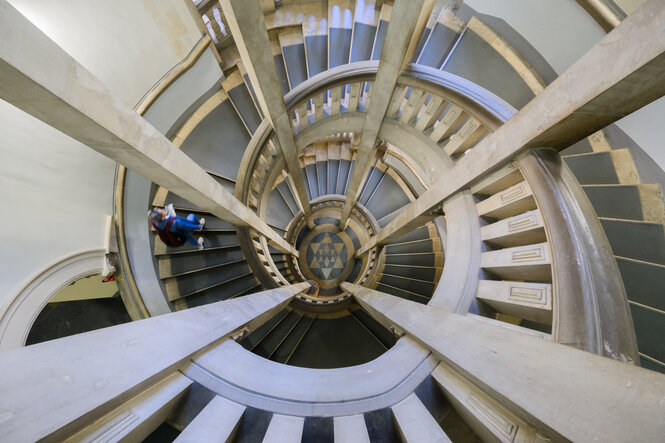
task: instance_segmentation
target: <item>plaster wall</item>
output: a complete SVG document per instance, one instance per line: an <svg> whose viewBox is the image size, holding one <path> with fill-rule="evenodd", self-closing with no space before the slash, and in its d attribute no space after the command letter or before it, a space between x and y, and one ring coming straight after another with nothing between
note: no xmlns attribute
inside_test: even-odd
<svg viewBox="0 0 665 443"><path fill-rule="evenodd" d="M0 194L6 207L0 222L0 317L19 291L42 271L65 257L81 251L98 250L104 248L105 218L113 212L112 200L116 163L0 99ZM11 4L104 83L130 106L134 106L154 84L190 53L202 36L184 0L70 0L63 2L40 0L10 0Z"/></svg>
<svg viewBox="0 0 665 443"><path fill-rule="evenodd" d="M104 248L105 216L112 214L112 193L116 163L110 160L4 101L0 101L0 191L5 210L0 220L0 314L18 291L40 272L62 258L80 251Z"/></svg>
<svg viewBox="0 0 665 443"><path fill-rule="evenodd" d="M71 0L63 1L41 0L8 0L13 6L105 84L130 106L135 106L149 89L174 66L187 55L200 38L201 34L184 0Z"/></svg>
<svg viewBox="0 0 665 443"><path fill-rule="evenodd" d="M574 0L500 0L465 0L464 3L480 13L496 16L504 20L519 33L536 49L558 74L562 73L607 34L602 29L584 9ZM654 160L661 170L665 170L665 151L662 147L662 141L665 137L665 129L663 117L665 113L665 98L662 98L615 123ZM643 2L638 0L626 1L616 3L630 13ZM649 175L647 181L658 182L658 172Z"/></svg>

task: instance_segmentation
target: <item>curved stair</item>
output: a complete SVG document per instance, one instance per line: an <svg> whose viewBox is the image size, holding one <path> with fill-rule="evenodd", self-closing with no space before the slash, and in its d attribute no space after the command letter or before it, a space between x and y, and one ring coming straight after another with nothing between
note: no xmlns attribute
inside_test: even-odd
<svg viewBox="0 0 665 443"><path fill-rule="evenodd" d="M513 430L468 428L465 414L474 407L463 396L466 380L440 376L436 370L406 397L390 406L354 415L328 417L284 415L239 404L198 385L197 389L207 406L195 417L177 420L181 440L196 439L197 433L214 423L232 441L330 441L352 437L354 441L423 441L424 436L456 441L507 440L537 436L534 430L500 406L478 396L481 407L499 411ZM665 275L665 205L659 185L642 184L627 149L595 151L574 146L561 154L591 201L613 249L627 292L638 338L642 366L665 372L663 340L665 309L657 288ZM515 167L498 174L471 189L480 226L480 280L469 315L503 323L550 340L553 326L552 263L544 217L528 182ZM283 95L315 75L348 63L379 59L392 10L389 3L360 0L332 0L307 4L286 3L264 13ZM458 11L437 2L413 59L414 63L461 76L494 93L519 110L545 86L550 73L538 71L516 49L515 35L502 35L466 7ZM364 310L353 304L336 315L305 311L293 306L280 311L252 333L237 338L242 347L267 360L291 366L314 368L341 368L371 361L396 345L400 331L386 329ZM235 229L176 196L157 189L154 204L174 203L179 212L193 212L206 218L206 250L169 250L155 244L156 265L170 301L179 309L248 294L262 289L258 279L254 278L238 243ZM246 71L228 39L221 50L226 77L221 86L225 99L186 138L181 148L228 188L233 190L244 151L264 119ZM378 257L377 274L366 286L425 305L432 299L442 274L447 243L444 223L429 222L385 246ZM488 134L488 128L465 111L423 90L398 84L386 115L389 119L426 134L453 164ZM309 201L346 193L355 162L354 133L335 133L306 147L299 159ZM386 158L375 158L357 200L383 228L425 189L412 171L390 166ZM292 221L301 211L292 178L284 169L269 183L267 175L254 182L249 202L280 235L287 236ZM292 117L296 135L326 116L366 109L371 82L359 82L325 92L319 103L313 99L302 103ZM284 281L297 282L303 279L288 269L286 256L269 247L267 252ZM282 156L274 145L263 159L266 174ZM266 202L256 199L267 185Z"/></svg>

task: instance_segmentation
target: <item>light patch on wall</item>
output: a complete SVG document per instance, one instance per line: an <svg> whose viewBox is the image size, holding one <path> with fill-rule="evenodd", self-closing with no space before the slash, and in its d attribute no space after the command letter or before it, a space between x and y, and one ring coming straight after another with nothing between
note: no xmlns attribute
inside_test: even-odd
<svg viewBox="0 0 665 443"><path fill-rule="evenodd" d="M118 292L116 281L106 282L102 282L103 277L99 275L95 275L80 279L63 288L55 294L49 303L86 300L105 298L111 298Z"/></svg>
<svg viewBox="0 0 665 443"><path fill-rule="evenodd" d="M644 3L644 0L613 0L616 5L620 7L627 15L630 14L640 6Z"/></svg>

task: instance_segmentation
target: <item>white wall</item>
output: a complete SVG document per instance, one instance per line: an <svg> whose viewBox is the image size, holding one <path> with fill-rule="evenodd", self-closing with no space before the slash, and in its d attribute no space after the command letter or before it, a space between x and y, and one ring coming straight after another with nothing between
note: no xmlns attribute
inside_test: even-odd
<svg viewBox="0 0 665 443"><path fill-rule="evenodd" d="M0 194L4 207L0 221L0 318L9 302L30 280L47 267L75 252L104 248L105 217L111 214L114 178L116 163L5 102L0 99ZM129 105L134 106L149 89L186 56L202 37L184 0L8 0L15 7L102 81Z"/></svg>
<svg viewBox="0 0 665 443"><path fill-rule="evenodd" d="M600 27L574 0L465 0L464 3L479 12L502 18L528 41L539 52L558 74L562 73L607 34ZM646 152L661 168L665 170L665 152L663 148L665 137L665 99L660 99L617 122L618 126ZM625 6L630 12L642 2L641 0L621 2L620 6Z"/></svg>
<svg viewBox="0 0 665 443"><path fill-rule="evenodd" d="M200 38L201 34L185 3L192 0L68 0L64 1L44 0L8 0L12 5L125 101L130 106L135 106L146 92L166 73L187 55Z"/></svg>
<svg viewBox="0 0 665 443"><path fill-rule="evenodd" d="M0 220L0 313L11 298L40 271L66 256L79 251L104 248L105 216L112 214L112 195L115 167L114 162L0 99L0 193L3 205L3 215Z"/></svg>

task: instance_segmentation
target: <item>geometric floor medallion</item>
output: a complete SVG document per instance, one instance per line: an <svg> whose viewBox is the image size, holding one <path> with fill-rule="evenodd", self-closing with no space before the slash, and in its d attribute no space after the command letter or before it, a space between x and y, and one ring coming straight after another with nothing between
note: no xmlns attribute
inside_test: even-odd
<svg viewBox="0 0 665 443"><path fill-rule="evenodd" d="M345 268L348 260L348 252L343 240L335 233L322 232L310 240L307 250L307 255L306 259L310 270L319 280L336 280Z"/></svg>

